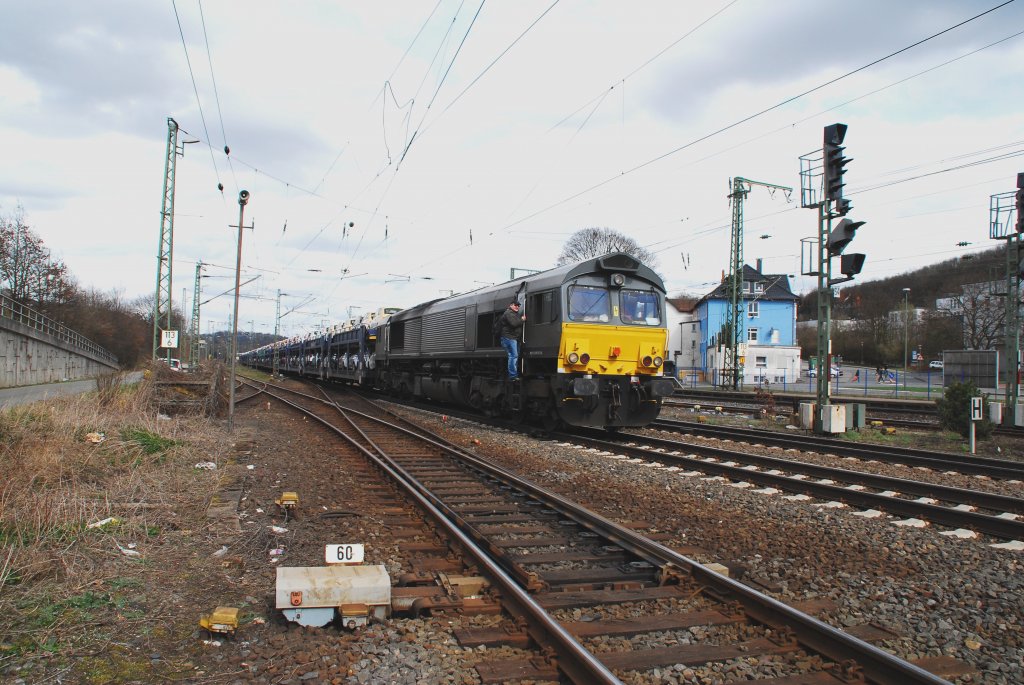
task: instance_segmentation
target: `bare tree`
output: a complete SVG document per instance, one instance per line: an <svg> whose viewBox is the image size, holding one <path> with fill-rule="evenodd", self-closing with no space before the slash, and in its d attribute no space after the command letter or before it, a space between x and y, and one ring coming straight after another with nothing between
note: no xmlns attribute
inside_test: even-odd
<svg viewBox="0 0 1024 685"><path fill-rule="evenodd" d="M559 266L589 259L613 252L624 252L638 259L646 265L652 268L656 261L655 255L642 247L633 239L612 229L592 227L578 230L568 238L556 262Z"/></svg>
<svg viewBox="0 0 1024 685"><path fill-rule="evenodd" d="M50 315L68 301L75 287L66 266L60 261L54 259L40 237L32 231L25 222L23 209L19 207L10 215L0 215L0 281L11 298L21 303L35 307Z"/></svg>
<svg viewBox="0 0 1024 685"><path fill-rule="evenodd" d="M995 348L1002 340L1005 326L1005 311L1004 298L991 293L989 283L975 283L962 285L960 293L947 299L938 313L959 319L962 323L964 348L978 350Z"/></svg>

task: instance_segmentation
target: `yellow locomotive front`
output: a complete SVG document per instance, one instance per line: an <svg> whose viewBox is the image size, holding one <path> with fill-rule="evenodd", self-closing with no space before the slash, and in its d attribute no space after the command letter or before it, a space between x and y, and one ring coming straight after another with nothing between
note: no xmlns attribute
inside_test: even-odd
<svg viewBox="0 0 1024 685"><path fill-rule="evenodd" d="M588 278L581 278L564 286L566 309L562 323L555 384L556 408L561 419L568 424L612 428L647 425L658 416L662 399L674 391L674 382L663 376L668 334L665 319L664 288L653 273L640 273L639 263L634 270L622 269Z"/></svg>

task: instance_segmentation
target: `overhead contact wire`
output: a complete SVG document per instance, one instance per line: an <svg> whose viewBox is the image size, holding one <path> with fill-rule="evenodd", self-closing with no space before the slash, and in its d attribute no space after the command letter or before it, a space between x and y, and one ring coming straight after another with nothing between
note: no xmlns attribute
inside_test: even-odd
<svg viewBox="0 0 1024 685"><path fill-rule="evenodd" d="M225 152L234 183L237 191L239 185L233 167L230 155L228 152L229 148L227 140L219 94L217 87L214 70L212 63L212 54L210 48L206 26L204 13L202 7L202 0L198 0L198 7L199 9L208 61L219 121L221 129Z"/></svg>
<svg viewBox="0 0 1024 685"><path fill-rule="evenodd" d="M209 142L210 138L198 91L197 84L191 64L183 31L175 0L171 0L179 32L182 42L187 64L203 127ZM208 145L218 184L221 183L219 172L213 153L212 146Z"/></svg>
<svg viewBox="0 0 1024 685"><path fill-rule="evenodd" d="M994 7L871 62L783 100L778 103L738 120L733 123L711 132L597 183L501 228L499 231L506 231L521 223L529 220L602 187L616 180L640 170L702 142L750 121L869 68L978 19L1011 3L1015 0L1008 0Z"/></svg>

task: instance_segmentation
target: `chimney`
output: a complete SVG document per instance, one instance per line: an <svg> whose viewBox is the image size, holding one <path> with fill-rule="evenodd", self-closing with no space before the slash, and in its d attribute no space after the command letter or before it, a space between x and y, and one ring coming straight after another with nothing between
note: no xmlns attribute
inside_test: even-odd
<svg viewBox="0 0 1024 685"><path fill-rule="evenodd" d="M762 264L763 262L762 258L757 258L756 263L756 270L760 273L762 273Z"/></svg>

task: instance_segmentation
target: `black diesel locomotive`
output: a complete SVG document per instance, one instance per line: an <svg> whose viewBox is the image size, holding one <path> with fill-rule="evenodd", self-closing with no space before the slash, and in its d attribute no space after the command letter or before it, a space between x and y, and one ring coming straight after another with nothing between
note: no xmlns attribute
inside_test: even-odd
<svg viewBox="0 0 1024 685"><path fill-rule="evenodd" d="M401 311L386 310L321 335L284 341L240 355L243 363L270 369L276 352L282 372L352 382L418 398L467 405L487 413L514 415L550 426L558 424L610 428L647 425L659 415L662 398L672 394L676 382L663 374L667 342L664 284L655 272L627 254L616 253L520 278L495 286L425 303ZM527 316L521 347L521 381L513 382L507 378L506 354L493 332L493 323L513 300L520 301Z"/></svg>

